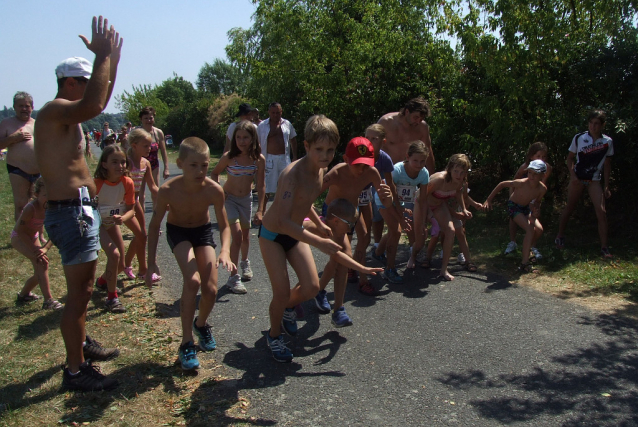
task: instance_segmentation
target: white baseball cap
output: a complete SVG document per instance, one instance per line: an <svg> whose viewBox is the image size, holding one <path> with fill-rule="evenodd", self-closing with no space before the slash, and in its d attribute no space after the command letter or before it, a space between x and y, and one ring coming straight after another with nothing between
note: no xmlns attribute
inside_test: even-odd
<svg viewBox="0 0 638 427"><path fill-rule="evenodd" d="M79 57L73 57L67 59L63 61L57 66L55 71L58 79L69 77L79 77L90 78L92 73L92 65L87 59Z"/></svg>

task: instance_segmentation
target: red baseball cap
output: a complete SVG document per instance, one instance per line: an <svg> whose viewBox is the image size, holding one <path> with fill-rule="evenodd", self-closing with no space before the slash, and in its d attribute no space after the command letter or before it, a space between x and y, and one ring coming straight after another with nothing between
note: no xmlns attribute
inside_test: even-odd
<svg viewBox="0 0 638 427"><path fill-rule="evenodd" d="M356 137L348 142L345 152L345 155L349 161L350 164L358 164L362 163L373 167L375 162L374 157L374 149L372 143L367 138L361 137Z"/></svg>

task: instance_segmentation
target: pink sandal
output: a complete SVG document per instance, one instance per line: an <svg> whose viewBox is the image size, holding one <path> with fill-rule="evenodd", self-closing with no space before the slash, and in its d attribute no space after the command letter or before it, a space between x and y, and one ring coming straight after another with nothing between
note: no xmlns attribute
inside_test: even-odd
<svg viewBox="0 0 638 427"><path fill-rule="evenodd" d="M162 277L158 275L155 273L153 273L152 276L152 282L155 283L161 281ZM141 279L145 279L146 275L147 274L138 274L138 276L137 277Z"/></svg>
<svg viewBox="0 0 638 427"><path fill-rule="evenodd" d="M129 279L135 279L136 277L132 270L134 269L131 267L125 267L124 272L125 276Z"/></svg>

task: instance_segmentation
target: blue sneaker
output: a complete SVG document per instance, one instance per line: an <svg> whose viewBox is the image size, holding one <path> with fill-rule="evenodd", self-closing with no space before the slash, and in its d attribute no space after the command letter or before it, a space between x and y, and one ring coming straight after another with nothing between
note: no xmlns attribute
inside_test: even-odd
<svg viewBox="0 0 638 427"><path fill-rule="evenodd" d="M200 365L197 356L197 351L194 342L190 341L180 347L178 353L181 366L183 370L191 370L199 368Z"/></svg>
<svg viewBox="0 0 638 427"><path fill-rule="evenodd" d="M286 346L283 339L283 335L281 335L277 338L273 338L269 336L270 330L267 334L267 344L272 353L273 358L278 362L287 363L291 362L293 358L293 354Z"/></svg>
<svg viewBox="0 0 638 427"><path fill-rule="evenodd" d="M351 326L353 323L349 316L347 314L343 306L333 312L332 317L332 324L338 328L347 326Z"/></svg>
<svg viewBox="0 0 638 427"><path fill-rule="evenodd" d="M193 331L200 341L198 343L200 348L204 351L213 351L216 347L216 342L212 334L211 330L211 326L207 323L201 328L196 325L197 317L193 320Z"/></svg>
<svg viewBox="0 0 638 427"><path fill-rule="evenodd" d="M376 253L374 249L371 253L371 257L375 260L382 264L387 264L387 258L385 254L386 253L384 253L380 255L376 255Z"/></svg>
<svg viewBox="0 0 638 427"><path fill-rule="evenodd" d="M383 273L383 277L391 283L398 284L402 284L403 280L401 276L400 276L395 268L386 268Z"/></svg>
<svg viewBox="0 0 638 427"><path fill-rule="evenodd" d="M314 302L320 314L326 314L330 313L331 309L330 303L328 301L326 294L327 294L325 290L321 290L314 298Z"/></svg>
<svg viewBox="0 0 638 427"><path fill-rule="evenodd" d="M293 336L297 335L297 329L298 331L296 319L297 317L296 312L294 308L286 308L283 316L281 324L283 329L288 335Z"/></svg>

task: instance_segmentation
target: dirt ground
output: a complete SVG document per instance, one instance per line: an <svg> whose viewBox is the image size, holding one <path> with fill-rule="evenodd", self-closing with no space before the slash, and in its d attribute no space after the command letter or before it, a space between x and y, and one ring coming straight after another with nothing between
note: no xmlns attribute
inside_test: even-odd
<svg viewBox="0 0 638 427"><path fill-rule="evenodd" d="M597 292L593 292L585 286L580 285L561 280L540 275L528 275L519 279L516 283L550 294L573 303L581 305L602 313L618 315L638 320L638 304L630 301L618 295L605 295Z"/></svg>

